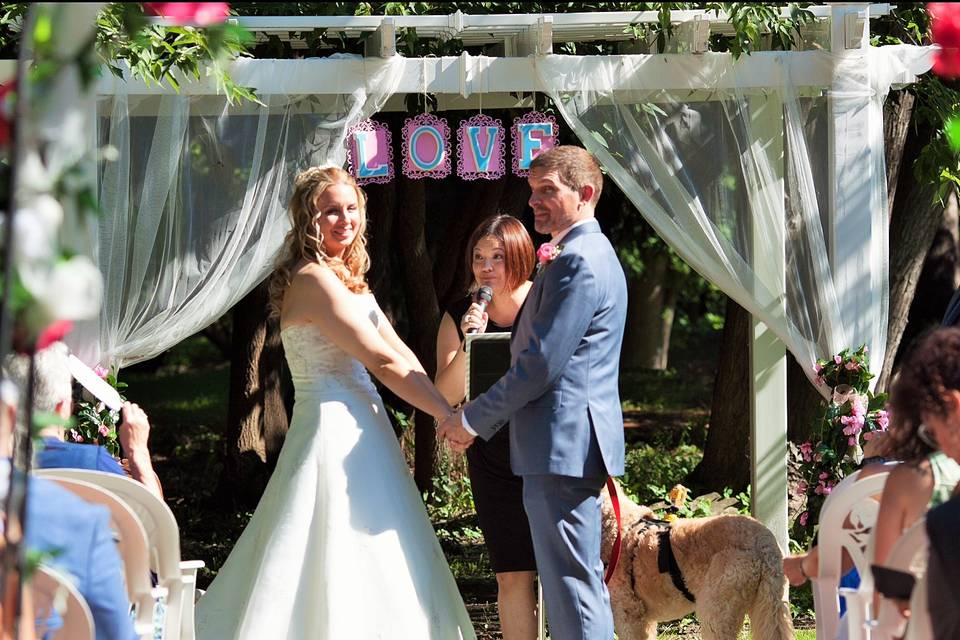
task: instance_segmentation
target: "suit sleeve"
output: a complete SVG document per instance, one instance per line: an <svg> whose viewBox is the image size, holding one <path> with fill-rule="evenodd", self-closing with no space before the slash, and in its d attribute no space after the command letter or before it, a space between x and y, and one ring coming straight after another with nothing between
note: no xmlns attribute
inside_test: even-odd
<svg viewBox="0 0 960 640"><path fill-rule="evenodd" d="M544 280L539 306L532 321L532 331L510 370L487 391L465 407L464 414L472 428L484 439L490 439L512 414L545 393L560 375L588 330L598 304L597 280L582 256L571 254L561 255L548 265L541 276Z"/></svg>
<svg viewBox="0 0 960 640"><path fill-rule="evenodd" d="M87 569L88 585L84 596L90 608L99 637L102 632L104 637L123 639L134 639L138 637L135 633L130 614L130 604L127 598L124 579L123 564L109 526L109 514L104 510L95 521L92 535L89 562Z"/></svg>

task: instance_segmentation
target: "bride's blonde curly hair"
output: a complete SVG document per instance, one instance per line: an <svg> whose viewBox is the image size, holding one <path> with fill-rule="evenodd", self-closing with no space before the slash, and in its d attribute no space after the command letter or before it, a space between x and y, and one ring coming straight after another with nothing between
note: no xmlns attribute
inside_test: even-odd
<svg viewBox="0 0 960 640"><path fill-rule="evenodd" d="M349 173L338 167L311 167L299 173L295 178L294 189L289 206L292 227L286 236L277 260L274 273L268 286L270 316L279 318L285 293L291 282L293 269L303 261L324 265L331 269L350 291L361 294L369 290L365 277L369 267L369 258L366 248L366 196ZM323 245L323 238L317 223L316 199L325 189L336 184L347 184L357 192L359 223L356 235L340 259L327 255Z"/></svg>

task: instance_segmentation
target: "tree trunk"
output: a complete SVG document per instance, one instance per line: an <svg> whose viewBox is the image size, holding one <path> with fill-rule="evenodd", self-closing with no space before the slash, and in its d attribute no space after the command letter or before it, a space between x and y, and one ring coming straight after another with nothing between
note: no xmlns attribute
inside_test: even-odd
<svg viewBox="0 0 960 640"><path fill-rule="evenodd" d="M750 482L749 428L750 420L750 371L748 343L750 334L751 315L731 299L728 299L711 407L711 416L705 444L703 459L686 480L695 491L718 490L728 486L735 491L743 490Z"/></svg>
<svg viewBox="0 0 960 640"><path fill-rule="evenodd" d="M253 506L259 501L279 454L288 426L288 418L284 402L284 376L288 378L277 320L267 320L268 291L266 281L259 285L238 303L232 310L233 329L230 388L223 466L219 495L240 505Z"/></svg>
<svg viewBox="0 0 960 640"><path fill-rule="evenodd" d="M935 199L937 185L918 183L912 170L898 172L896 196L892 203L889 237L895 240L890 243L889 270L889 317L885 360L876 387L878 391L885 390L891 377L920 273L943 214L943 205ZM922 149L932 137L932 131L928 126L914 122L905 138L901 166L912 168Z"/></svg>
<svg viewBox="0 0 960 640"><path fill-rule="evenodd" d="M673 318L673 309L667 309L666 304L668 296L671 263L669 253L657 252L644 259L644 270L641 277L629 280L628 297L628 316L630 320L624 339L622 354L622 366L627 369L641 368L659 370L664 370L667 366L667 357L669 345L669 334Z"/></svg>
<svg viewBox="0 0 960 640"><path fill-rule="evenodd" d="M396 245L401 257L403 278L406 294L406 308L409 321L409 334L406 342L416 354L432 379L435 371L436 359L436 338L439 321L439 308L432 275L433 265L427 250L425 233L426 221L425 180L413 180L399 178L403 214L395 220ZM436 464L436 444L434 417L416 410L415 414L414 463L414 476L420 491L430 489Z"/></svg>

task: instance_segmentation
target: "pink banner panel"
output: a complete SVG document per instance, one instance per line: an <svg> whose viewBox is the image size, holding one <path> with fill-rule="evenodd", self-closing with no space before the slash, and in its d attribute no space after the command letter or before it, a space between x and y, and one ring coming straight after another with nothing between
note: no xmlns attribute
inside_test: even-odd
<svg viewBox="0 0 960 640"><path fill-rule="evenodd" d="M349 171L359 184L376 183L386 184L395 178L392 143L392 135L387 125L368 119L355 125L346 136Z"/></svg>
<svg viewBox="0 0 960 640"><path fill-rule="evenodd" d="M537 111L533 111L514 119L511 129L511 149L513 157L512 168L515 175L523 177L528 176L530 163L539 154L557 145L557 137L559 133L559 128L554 117Z"/></svg>
<svg viewBox="0 0 960 640"><path fill-rule="evenodd" d="M405 119L402 131L402 152L403 156L402 167L403 175L414 180L427 177L437 179L447 177L451 172L450 143L450 129L446 119L430 114L421 114L413 118Z"/></svg>
<svg viewBox="0 0 960 640"><path fill-rule="evenodd" d="M494 180L503 176L505 172L505 142L506 132L501 120L480 114L462 121L458 129L457 142L457 175L466 180L485 179Z"/></svg>

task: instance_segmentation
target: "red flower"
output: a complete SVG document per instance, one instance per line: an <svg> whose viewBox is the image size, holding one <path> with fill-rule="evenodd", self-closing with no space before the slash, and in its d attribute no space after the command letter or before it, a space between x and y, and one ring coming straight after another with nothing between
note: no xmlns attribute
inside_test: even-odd
<svg viewBox="0 0 960 640"><path fill-rule="evenodd" d="M35 350L39 351L49 346L55 342L62 340L73 328L73 322L69 320L58 320L47 326L40 334L36 342Z"/></svg>
<svg viewBox="0 0 960 640"><path fill-rule="evenodd" d="M148 12L158 16L164 17L181 26L187 25L203 27L224 22L229 14L229 4L221 2L203 2L199 3L179 2L151 2L142 4Z"/></svg>
<svg viewBox="0 0 960 640"><path fill-rule="evenodd" d="M927 4L927 10L931 17L932 40L942 48L935 55L933 69L934 73L949 78L960 77L960 6L954 3L937 3Z"/></svg>
<svg viewBox="0 0 960 640"><path fill-rule="evenodd" d="M0 85L0 148L9 146L12 141L12 129L13 97L16 86L16 77Z"/></svg>

